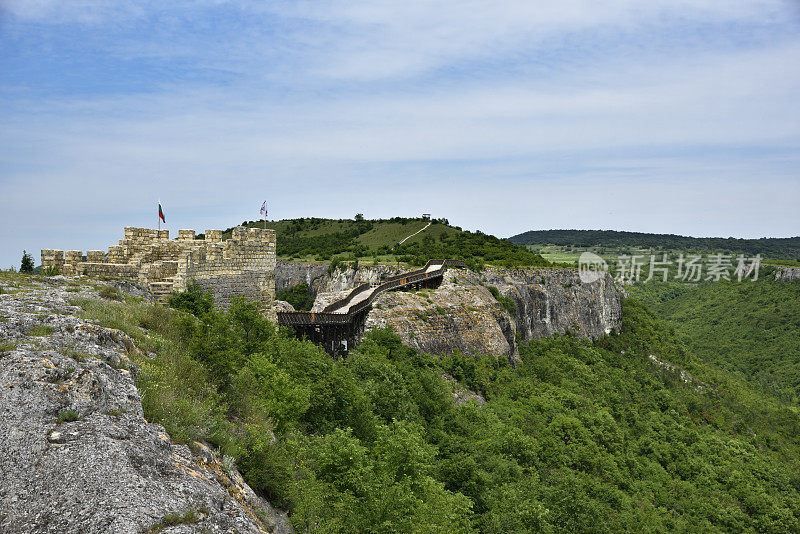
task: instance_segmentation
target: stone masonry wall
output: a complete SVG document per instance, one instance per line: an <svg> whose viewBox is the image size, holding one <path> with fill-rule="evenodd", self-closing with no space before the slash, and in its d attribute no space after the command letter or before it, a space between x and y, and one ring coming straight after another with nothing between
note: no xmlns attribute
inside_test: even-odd
<svg viewBox="0 0 800 534"><path fill-rule="evenodd" d="M126 227L119 245L109 247L108 253L101 251L88 251L84 262L81 251L41 250L42 266L59 268L62 274L69 276L81 275L127 279L147 285L159 300L164 301L172 291L185 291L188 281L194 279L203 287L213 292L216 304L226 308L235 295L260 302L264 309L271 309L274 303L275 291L276 241L274 230L238 227L233 230L231 239L222 241L222 230L206 230L204 240L195 239L194 230L179 230L177 240L170 240L168 230Z"/></svg>

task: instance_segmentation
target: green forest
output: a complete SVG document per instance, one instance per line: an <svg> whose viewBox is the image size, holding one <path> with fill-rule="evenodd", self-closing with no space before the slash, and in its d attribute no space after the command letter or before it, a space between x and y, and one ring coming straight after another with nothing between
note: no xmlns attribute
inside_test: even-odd
<svg viewBox="0 0 800 534"><path fill-rule="evenodd" d="M174 308L108 300L78 300L86 317L127 332L152 359L133 355L146 419L163 424L174 440L191 444L194 439L210 443L237 465L250 485L273 503L289 510L295 529L325 532L800 532L800 427L797 409L749 385L738 373L730 373L694 355L678 332L635 299L624 299L622 331L593 342L562 336L521 344L519 365L513 366L504 358L428 355L407 347L389 330L375 330L345 359L333 360L319 348L264 320L256 305L239 299L226 311L214 311L196 286L189 296L173 300ZM486 403L454 404L449 376L486 399ZM690 375L652 362L651 355L676 365Z"/></svg>
<svg viewBox="0 0 800 534"><path fill-rule="evenodd" d="M731 238L699 238L668 234L660 234L605 230L538 230L521 233L508 239L517 245L554 245L576 247L605 247L613 249L626 248L651 249L655 251L679 250L689 252L722 252L734 254L761 255L768 258L790 260L800 260L800 237L747 239Z"/></svg>

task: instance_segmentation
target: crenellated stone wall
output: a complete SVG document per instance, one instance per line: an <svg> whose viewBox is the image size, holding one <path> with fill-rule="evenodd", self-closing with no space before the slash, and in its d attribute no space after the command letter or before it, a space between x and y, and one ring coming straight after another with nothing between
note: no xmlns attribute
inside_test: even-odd
<svg viewBox="0 0 800 534"><path fill-rule="evenodd" d="M242 296L261 303L265 310L272 310L275 294L276 239L274 230L268 229L237 227L233 230L231 239L223 241L221 230L206 230L204 239L195 239L195 230L179 230L177 240L170 240L168 230L127 227L118 245L109 247L108 251L87 251L85 262L81 251L41 250L42 266L59 268L62 274L69 276L83 275L98 277L104 276L130 280L148 285L157 299L164 302L171 292L185 290L188 281L194 279L203 287L213 292L215 301L219 306L227 307L234 296Z"/></svg>

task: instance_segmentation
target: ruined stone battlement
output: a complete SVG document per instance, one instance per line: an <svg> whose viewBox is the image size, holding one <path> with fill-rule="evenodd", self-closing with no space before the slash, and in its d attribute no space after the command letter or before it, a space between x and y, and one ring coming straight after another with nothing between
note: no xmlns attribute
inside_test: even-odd
<svg viewBox="0 0 800 534"><path fill-rule="evenodd" d="M178 239L170 240L168 230L128 227L124 228L124 238L106 252L101 250L87 251L84 259L82 251L66 251L51 249L41 249L42 267L56 267L65 275L105 276L130 280L148 286L156 297L163 302L172 291L184 291L189 280L194 279L204 288L213 292L216 304L226 308L233 296L241 296L259 302L266 308L272 308L275 294L274 272L276 261L276 238L274 230L240 227L233 228L231 239L223 241L221 230L207 230L203 239L196 239L195 230L178 230Z"/></svg>

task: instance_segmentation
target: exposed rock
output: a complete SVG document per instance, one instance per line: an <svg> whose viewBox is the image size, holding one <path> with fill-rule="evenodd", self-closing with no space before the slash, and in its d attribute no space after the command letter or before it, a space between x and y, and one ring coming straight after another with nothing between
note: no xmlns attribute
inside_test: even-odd
<svg viewBox="0 0 800 534"><path fill-rule="evenodd" d="M276 312L283 311L295 311L295 308L289 303L285 301L277 300L274 303L275 310Z"/></svg>
<svg viewBox="0 0 800 534"><path fill-rule="evenodd" d="M376 299L366 321L366 329L391 326L407 345L432 354L450 353L456 350L469 354L476 353L503 355L511 357L515 354L516 345L508 316L501 309L499 304L487 289L479 284L474 277L449 269L441 286L435 290L385 292ZM508 327L503 330L504 323Z"/></svg>
<svg viewBox="0 0 800 534"><path fill-rule="evenodd" d="M278 261L276 267L275 275L276 285L276 291L287 289L301 283L309 284L309 293L317 298L312 311L318 311L322 309L328 304L346 295L359 282L378 282L388 277L408 269L400 266L378 265L362 265L356 270L343 265L329 273L329 263L307 263Z"/></svg>
<svg viewBox="0 0 800 534"><path fill-rule="evenodd" d="M489 269L477 274L461 270L449 270L438 290L418 292L399 291L382 294L375 302L366 322L367 329L391 325L408 345L430 353L448 353L457 350L467 353L482 353L501 354L513 359L517 351L517 340L530 340L569 332L580 337L597 338L620 326L622 289L618 289L609 275L591 284L583 284L576 271L567 269ZM362 265L357 269L337 269L328 274L328 264L279 262L276 272L276 287L283 288L302 282L308 282L316 299L311 311L320 311L329 304L346 296L358 282L379 282L395 274L406 271L407 267L380 265ZM488 286L495 286L502 296L510 298L514 305L514 310L504 309L488 290Z"/></svg>
<svg viewBox="0 0 800 534"><path fill-rule="evenodd" d="M133 297L141 298L144 302L155 303L156 300L153 294L148 287L137 282L119 280L112 282L112 285L121 291Z"/></svg>
<svg viewBox="0 0 800 534"><path fill-rule="evenodd" d="M517 341L535 339L569 332L579 337L596 338L621 327L621 295L609 275L591 284L583 284L575 271L563 269L487 269L479 275L468 271L451 269L446 272L441 286L435 290L386 292L377 298L366 320L366 329L391 325L406 344L430 353L448 353L457 350L467 353L502 354L513 360L517 352ZM488 286L495 286L499 293L513 302L513 310L505 309L489 291Z"/></svg>
<svg viewBox="0 0 800 534"><path fill-rule="evenodd" d="M695 392L701 393L708 390L710 386L697 379L683 369L676 365L663 360L652 354L648 354L648 359L656 366L666 371L675 373L685 385L692 387Z"/></svg>
<svg viewBox="0 0 800 534"><path fill-rule="evenodd" d="M800 280L800 267L777 267L775 273L775 280L787 282L791 281Z"/></svg>
<svg viewBox="0 0 800 534"><path fill-rule="evenodd" d="M315 295L319 291L320 283L327 274L329 263L301 263L295 262L277 261L275 271L275 279L276 291L288 289L300 283L307 283Z"/></svg>
<svg viewBox="0 0 800 534"><path fill-rule="evenodd" d="M576 336L594 339L621 327L621 292L616 289L610 274L590 284L583 284L576 271L567 269L488 269L483 273L485 285L497 287L501 294L513 299L516 308L513 314L514 328L522 340L535 339L570 332Z"/></svg>
<svg viewBox="0 0 800 534"><path fill-rule="evenodd" d="M343 289L336 291L331 291L321 292L317 294L313 305L310 311L322 311L325 307L334 302L347 296L350 292L352 288L348 289Z"/></svg>
<svg viewBox="0 0 800 534"><path fill-rule="evenodd" d="M175 526L169 532L203 531L214 532L287 532L286 519L254 494L236 471L226 471L214 453L199 443L193 453L188 446L173 444L162 426L145 421L141 401L129 369L133 366L128 356L139 354L134 342L122 332L87 322L74 316L80 309L67 303L72 296L98 296L92 288L48 279L20 284L3 284L16 290L0 296L0 352L0 522L0 532L43 532L132 533L145 531L170 513L196 512L191 524Z"/></svg>
<svg viewBox="0 0 800 534"><path fill-rule="evenodd" d="M357 283L370 282L378 283L389 277L409 270L409 268L395 265L360 265L357 270L350 268L341 269L341 268L336 269L321 280L319 292L322 293L346 291L353 288Z"/></svg>

